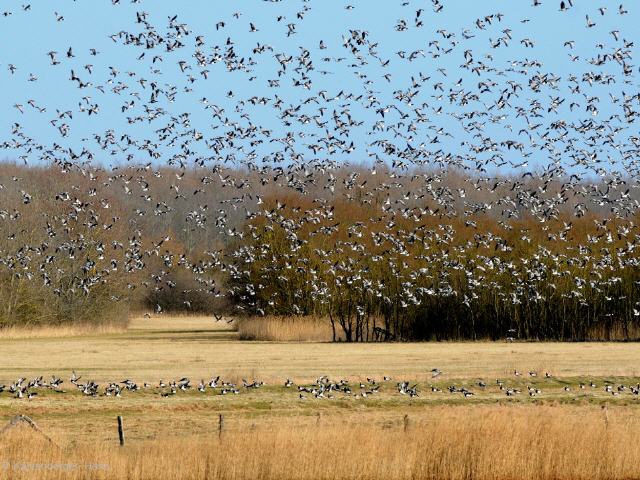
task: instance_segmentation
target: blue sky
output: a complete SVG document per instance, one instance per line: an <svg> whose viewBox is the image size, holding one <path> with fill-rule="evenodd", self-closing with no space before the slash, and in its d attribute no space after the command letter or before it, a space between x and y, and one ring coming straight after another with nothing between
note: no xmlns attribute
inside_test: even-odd
<svg viewBox="0 0 640 480"><path fill-rule="evenodd" d="M431 1L260 1L217 2L207 1L171 2L93 0L32 1L27 12L22 7L27 0L2 2L2 11L12 14L0 16L0 112L0 142L13 140L12 125L19 123L24 133L38 144L51 147L54 143L78 152L87 147L97 160L107 164L123 162L128 154L140 162L148 161L143 152L102 150L93 137L112 130L118 139L124 133L140 141L159 138L154 131L165 125L170 117L189 112L190 126L207 138L223 134L226 127L212 117L207 104L224 108L224 116L245 126L249 122L282 137L289 130L271 104L253 106L246 102L253 96L281 99L285 109L326 90L328 98L340 92L374 96L381 106L395 104L411 115L411 108L393 99L397 91L410 89L411 77L429 76L416 99L425 104L432 130L418 130L410 140L385 132L371 133L372 125L383 119L386 125L402 121L392 109L384 119L362 101L338 99L327 104L327 117L347 103L354 119L364 124L352 128L346 142L355 142L352 153L333 155L341 161L367 162L374 138L388 139L402 147L428 142L439 128L453 136L439 135L439 145L427 148L465 154L464 141L472 141L451 116L489 105L484 101L465 107L449 104L446 95L451 88L478 91L480 81L496 82L492 92L481 99L496 99L511 77L486 72L479 76L462 67L465 50L501 72L510 67L513 60L536 59L542 66L528 69L563 77L558 91L522 92L521 97L513 100L514 107L536 100L546 104L553 95L568 98L558 109L558 116L545 115L541 122L590 118L602 121L619 110L610 98L638 92L637 64L629 85L622 82L619 68L611 64L599 67L588 64L585 60L623 46L624 40L635 42L628 50L637 54L638 42L639 6L629 2L625 16L618 13L618 3L577 0L569 11L559 12L559 1L544 0L535 8L530 1L479 1L445 0L442 12L435 13ZM176 23L184 23L192 33L179 39L187 46L167 54L162 47L146 51L109 38L119 32L143 32L142 26L136 23L136 12L145 11L158 32L167 32L168 18L177 15ZM583 88L582 94L600 97L598 115L592 116L580 109L568 110L572 99L585 103L581 94L571 95L566 80L572 74L580 78L584 72L597 70L618 77L617 83ZM277 79L278 64L272 54L298 55L307 48L316 70L309 73L313 85L308 89L293 85L292 62L278 87L268 86L268 80ZM256 59L249 71L227 71L223 62L208 66L208 79L203 78L192 54L199 49L208 55L226 48L227 37L232 39L237 56ZM352 67L354 59L343 46L343 37L354 29L367 31L381 58L390 60L387 68L367 56L367 65ZM150 89L135 83L141 78L156 82L164 90L177 89L173 102L161 97L155 106L168 113L153 121L130 124L127 119L144 113ZM527 129L527 123L512 115L486 127L486 134L499 141L517 136L513 130ZM297 148L307 159L330 155L327 151L316 155L306 147L326 132L324 127L293 125L298 135ZM253 151L263 160L280 147L265 143L252 147L247 140L236 143L246 148L235 153L238 158ZM22 157L37 164L37 155L26 147L5 150L5 157ZM445 51L451 44L439 30L456 34L452 52L433 57L434 41ZM195 142L186 160L212 155L202 142ZM160 144L161 162L175 157L176 145ZM616 150L604 146L608 167L619 168ZM542 167L550 161L534 147L529 148L534 164ZM479 29L475 21L499 12L505 16ZM511 38L509 45L492 49L491 42L508 34ZM94 84L80 90L70 78L71 70L83 81ZM52 126L57 111L73 111L73 118L60 119ZM420 52L414 61L403 60L396 52ZM273 52L251 53L257 44L273 46ZM317 113L318 103L306 103L300 112ZM524 160L515 151L507 152L516 166ZM97 104L100 112L91 116L81 109ZM56 51L60 65L51 65L48 51ZM637 126L632 124L619 135L637 134ZM423 27L415 27L414 18L420 8ZM296 34L287 37L288 23L296 23ZM396 31L399 20L407 20L408 30ZM182 72L178 62L183 59L192 69ZM109 90L120 83L127 87L117 94ZM62 138L58 126L67 124L67 136ZM203 46L197 47L194 42L197 35L203 35ZM534 48L526 48L520 40L533 40ZM587 15L597 24L591 28L586 27ZM609 6L603 16L597 11L601 4ZM135 104L123 113L122 106L132 100ZM162 62L151 63L154 55L162 55ZM576 42L573 50L563 45L566 41ZM572 63L568 55L578 55L581 59ZM225 27L216 30L216 22L225 21ZM443 92L435 91L433 84L441 84ZM65 57L70 46L75 58ZM250 21L259 31L250 32ZM93 64L92 74L83 66ZM317 48L321 39L327 49ZM100 52L92 57L90 47ZM618 31L616 42L610 31ZM112 77L110 67L119 72Z"/></svg>

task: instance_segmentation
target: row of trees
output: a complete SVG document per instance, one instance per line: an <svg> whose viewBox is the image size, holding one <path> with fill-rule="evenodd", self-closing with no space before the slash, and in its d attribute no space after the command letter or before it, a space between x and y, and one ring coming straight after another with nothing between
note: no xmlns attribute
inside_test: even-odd
<svg viewBox="0 0 640 480"><path fill-rule="evenodd" d="M215 227L199 228L191 226L187 211L197 210L197 205L175 202L170 186L177 171L169 169L163 172L132 168L108 171L93 168L71 167L65 170L55 165L44 167L26 167L4 162L0 167L0 326L76 323L126 323L131 312L144 310L208 312L225 305L218 285L213 282L222 277L206 269L201 277L194 271L210 257L205 252L219 249L223 237ZM184 184L194 183L195 175L191 174ZM153 192L153 201L148 196L148 192Z"/></svg>
<svg viewBox="0 0 640 480"><path fill-rule="evenodd" d="M627 190L623 196L613 190L625 180L587 182L511 177L490 180L468 177L454 171L398 173L380 168L374 173L363 167L316 168L311 176L308 167L257 171L227 168L193 170L145 167L104 170L81 166L29 168L7 163L0 165L0 324L125 321L130 310L190 311L256 315L319 316L331 321L337 336L352 341L428 339L525 338L553 339L640 338L640 301L637 245L640 238L633 206L638 192ZM600 201L603 190L608 203Z"/></svg>
<svg viewBox="0 0 640 480"><path fill-rule="evenodd" d="M319 212L314 220L310 214L314 210L307 200L290 198L287 203L295 207L255 222L248 228L247 241L238 246L242 256L252 260L231 281L234 299L258 314L326 316L348 341L368 341L382 339L443 339L514 338L567 340L640 338L640 266L636 249L639 236L636 224L630 219L605 222L595 215L572 218L565 216L544 224L530 217L524 217L505 228L491 215L478 216L472 225L459 218L425 218L418 221L389 216L377 220L375 204L365 207L350 203L335 203L331 211Z"/></svg>

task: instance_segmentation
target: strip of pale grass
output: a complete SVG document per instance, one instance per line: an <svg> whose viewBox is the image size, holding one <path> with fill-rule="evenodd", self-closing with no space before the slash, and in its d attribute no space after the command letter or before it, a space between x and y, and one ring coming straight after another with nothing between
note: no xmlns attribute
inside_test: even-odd
<svg viewBox="0 0 640 480"><path fill-rule="evenodd" d="M333 338L333 333L331 325L328 319L324 318L307 316L308 317L289 317L269 316L267 317L255 317L243 318L237 322L238 333L241 340L253 340L283 342L330 342ZM337 338L340 338L340 332L336 331Z"/></svg>
<svg viewBox="0 0 640 480"><path fill-rule="evenodd" d="M443 370L442 380L482 378L487 381L514 378L514 370L519 370L526 379L528 370L536 370L540 376L549 371L555 377L583 377L587 381L594 377L640 377L640 350L635 343L526 343L514 342L378 343L356 344L321 342L314 343L278 342L241 342L233 331L233 324L214 321L213 317L174 317L163 315L132 319L127 332L109 335L70 336L70 332L54 327L47 338L28 338L25 331L13 337L0 335L0 383L8 384L18 378L57 375L67 380L72 370L99 383L130 378L139 383L190 377L195 381L219 375L226 379L255 378L273 384L281 384L287 376L297 382L313 381L322 374L335 378L364 379L368 376L379 379L387 374L397 380L430 381L432 368Z"/></svg>
<svg viewBox="0 0 640 480"><path fill-rule="evenodd" d="M20 428L5 433L0 440L0 478L80 479L85 478L172 479L197 478L243 479L408 479L431 478L464 479L614 479L637 478L640 467L640 450L636 446L636 435L640 422L636 416L606 414L598 408L575 409L568 407L509 408L501 405L469 408L435 408L432 416L415 423L411 420L405 425L401 418L389 423L338 424L310 421L303 425L290 423L284 418L279 424L255 425L239 431L224 432L219 439L214 427L208 436L174 437L131 442L122 448L104 442L74 443L72 439L55 437L56 446L50 444L36 433Z"/></svg>
<svg viewBox="0 0 640 480"><path fill-rule="evenodd" d="M100 324L96 325L88 324L56 325L28 326L11 326L0 328L0 339L19 339L42 338L63 338L85 336L94 336L107 335L126 332L128 326L114 323L115 324Z"/></svg>
<svg viewBox="0 0 640 480"><path fill-rule="evenodd" d="M204 330L211 331L231 332L235 331L235 322L228 318L224 318L218 322L213 316L197 315L157 314L149 314L148 316L140 315L131 316L128 326L128 330L135 332L137 331L162 330L173 332L177 330L184 331L189 330L200 331Z"/></svg>

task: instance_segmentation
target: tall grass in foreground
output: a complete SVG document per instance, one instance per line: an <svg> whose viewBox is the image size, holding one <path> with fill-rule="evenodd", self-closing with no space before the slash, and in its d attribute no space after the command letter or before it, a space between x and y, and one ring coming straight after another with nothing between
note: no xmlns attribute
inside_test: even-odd
<svg viewBox="0 0 640 480"><path fill-rule="evenodd" d="M638 419L610 417L595 407L577 411L569 407L478 407L462 409L434 409L434 416L426 421L405 427L401 418L381 425L365 424L357 426L312 424L294 427L283 420L277 427L225 432L219 440L214 430L210 437L170 438L132 442L121 449L114 444L64 444L61 439L54 439L61 446L52 446L29 430L15 429L0 437L0 478L78 479L82 478L173 479L217 478L222 479L413 479L432 478L445 479L615 479L638 478L640 470L640 451L637 447Z"/></svg>
<svg viewBox="0 0 640 480"><path fill-rule="evenodd" d="M288 341L297 342L331 342L333 338L332 328L328 319L313 316L301 317L267 316L269 317L256 317L242 318L237 322L237 326L240 339L245 340L280 341L284 342ZM337 339L341 337L341 332L336 332Z"/></svg>

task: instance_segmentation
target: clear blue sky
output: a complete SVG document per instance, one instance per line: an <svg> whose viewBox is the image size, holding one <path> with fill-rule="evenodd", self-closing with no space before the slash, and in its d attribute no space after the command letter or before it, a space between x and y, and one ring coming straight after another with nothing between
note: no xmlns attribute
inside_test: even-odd
<svg viewBox="0 0 640 480"><path fill-rule="evenodd" d="M374 138L386 138L404 148L408 142L414 147L433 138L439 127L453 135L453 139L439 135L440 144L428 146L432 151L464 152L460 142L474 141L451 116L480 108L481 102L465 106L451 105L446 98L450 89L480 92L478 81L496 82L491 91L481 94L482 103L496 101L513 76L484 73L480 76L461 68L467 49L475 58L503 72L514 60L535 59L543 65L528 69L562 77L558 92L545 88L536 94L525 88L502 119L487 123L486 133L498 141L511 138L527 139L517 131L528 126L524 118L515 116L515 107L536 100L544 104L544 116L532 123L592 119L603 121L621 108L610 98L638 92L638 65L630 58L634 73L629 84L623 83L620 68L613 61L604 66L592 66L586 60L623 47L625 39L635 44L625 49L635 54L639 44L640 4L628 2L625 15L618 14L618 2L574 0L574 7L561 13L558 0L545 0L535 8L529 0L492 1L442 0L444 8L436 14L431 1L351 0L272 1L250 0L234 2L193 1L185 2L121 0L116 6L109 0L32 1L27 12L22 8L29 0L3 0L0 21L0 142L13 140L12 126L18 122L26 135L42 146L58 144L78 152L87 147L105 164L121 163L128 153L140 162L149 160L136 149L113 153L98 146L93 137L112 129L118 139L125 133L138 140L159 140L153 131L166 125L170 117L189 112L190 126L208 138L223 134L227 127L213 117L201 99L225 109L224 116L245 126L250 122L281 137L291 128L306 137L296 139L296 149L308 158L328 156L326 151L316 155L305 146L326 133L322 127L296 124L288 129L272 106L246 103L253 96L282 99L284 109L324 90L331 97L341 91L365 98L361 101L338 99L326 105L309 103L300 110L314 116L319 106L326 106L325 120L331 120L332 111L348 103L354 120L364 124L352 128L347 142L354 141L354 152L338 156L341 160L366 161ZM386 125L403 121L392 109L384 119L365 105L367 95L373 95L381 106L395 104L412 116L410 107L394 98L398 90L407 91L420 73L430 77L415 98L416 106L426 101L431 130L420 124L411 141L387 132L370 134L375 121L384 120ZM168 54L163 47L146 51L109 38L119 32L143 32L143 26L136 23L136 12L143 12L159 33L167 33L169 18L177 14L176 23L184 23L192 33L179 39L187 46ZM223 62L208 66L208 80L203 77L193 55L197 49L208 55L225 51L227 38L232 38L237 56L256 60L248 71L228 72ZM308 49L315 69L308 74L313 83L309 90L294 85L296 60L289 64L277 87L269 86L268 80L278 79L274 53L299 56L302 47ZM366 55L367 65L351 68L355 58L343 46L343 38L353 29L367 30L382 60L390 59L387 68ZM126 118L144 114L151 88L136 83L140 78L156 82L165 92L176 86L174 102L162 97L156 105L168 113L151 122L129 124ZM572 74L580 79L585 71L600 71L618 78L616 84L584 86L581 94L571 94L567 80ZM248 139L236 143L261 157L282 149L280 144L268 144L269 138L259 135L266 143L252 146ZM453 50L434 58L429 54L438 50L430 41L437 40L442 51L452 46L439 29L456 34ZM6 157L26 156L29 162L38 162L28 146L4 151ZM584 94L600 98L597 116L584 111ZM567 98L555 115L547 115L546 108L552 96ZM475 21L499 12L505 16L480 29ZM192 156L212 155L202 142L193 142ZM177 153L176 145L160 145L163 162ZM638 127L634 122L618 135L623 144L629 135L637 135ZM606 163L613 168L619 160L614 149L604 146L604 155L613 157ZM548 161L535 147L527 147L538 166ZM81 89L70 78L72 68L77 77L94 85ZM491 48L491 41L510 35L509 45ZM415 60L401 59L396 51L419 52ZM251 53L257 44L273 46L273 52ZM56 111L73 111L73 118L58 119L55 127ZM98 103L99 113L90 116L82 109ZM48 51L57 51L58 65L51 65ZM523 158L511 150L507 157L517 163ZM407 31L398 31L394 26L406 19ZM423 26L415 27L415 17L419 8ZM287 37L289 23L296 23L296 33ZM61 137L58 127L67 123L67 137ZM116 94L111 89L120 82L127 87ZM191 69L182 72L178 61L184 60ZM579 102L581 108L569 111L571 101ZM203 35L203 46L194 45L197 35ZM520 41L533 40L533 48L526 48ZM603 16L597 10L602 4L609 7ZM586 15L597 25L587 29ZM134 106L122 113L122 106L131 101ZM154 55L162 55L162 61L151 64ZM575 41L574 49L564 46L565 41ZM216 22L225 21L225 27L216 30ZM577 62L570 61L569 54L580 56ZM29 99L46 112L29 106ZM250 33L250 21L259 31ZM66 58L70 46L75 58ZM93 64L91 75L83 66ZM444 92L433 90L441 82ZM322 39L327 49L317 48ZM100 52L92 57L90 47ZM119 74L110 76L112 66ZM240 99L246 104L237 109ZM14 105L22 105L23 114Z"/></svg>

